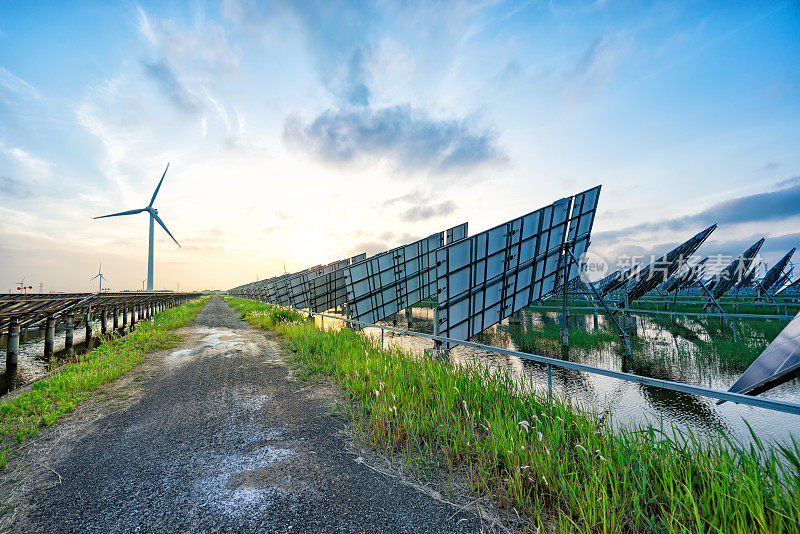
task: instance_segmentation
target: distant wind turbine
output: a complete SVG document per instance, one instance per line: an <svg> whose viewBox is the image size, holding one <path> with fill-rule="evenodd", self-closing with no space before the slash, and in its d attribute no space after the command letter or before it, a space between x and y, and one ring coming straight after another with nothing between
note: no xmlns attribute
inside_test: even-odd
<svg viewBox="0 0 800 534"><path fill-rule="evenodd" d="M98 270L98 274L91 278L90 277L90 281L99 278L99 284L98 293L102 293L102 284L103 280L107 280L104 276L101 271L102 269L102 264L101 262Z"/></svg>
<svg viewBox="0 0 800 534"><path fill-rule="evenodd" d="M148 206L144 208L131 210L103 216L95 217L94 219L137 214L143 212L148 212L150 216L149 235L148 267L147 284L147 291L153 291L154 250L154 220L160 225L180 248L180 245L171 233L158 215L158 210L152 207L161 186L169 166L169 162L156 188Z"/></svg>

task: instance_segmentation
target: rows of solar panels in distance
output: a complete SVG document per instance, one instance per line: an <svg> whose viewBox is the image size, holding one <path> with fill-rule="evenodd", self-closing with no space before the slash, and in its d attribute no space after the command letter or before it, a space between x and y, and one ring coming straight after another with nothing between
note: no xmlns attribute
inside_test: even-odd
<svg viewBox="0 0 800 534"><path fill-rule="evenodd" d="M560 200L539 210L438 250L437 255L437 291L440 331L442 336L466 340L556 289L562 246L569 235L577 256L587 249L599 195L599 186L575 196ZM578 266L567 270L567 279L579 275Z"/></svg>
<svg viewBox="0 0 800 534"><path fill-rule="evenodd" d="M467 222L409 244L393 249L345 269L345 280L351 317L357 320L373 323L395 314L400 310L418 303L432 296L436 290L435 273L435 250L446 243L451 243L466 237L468 230Z"/></svg>

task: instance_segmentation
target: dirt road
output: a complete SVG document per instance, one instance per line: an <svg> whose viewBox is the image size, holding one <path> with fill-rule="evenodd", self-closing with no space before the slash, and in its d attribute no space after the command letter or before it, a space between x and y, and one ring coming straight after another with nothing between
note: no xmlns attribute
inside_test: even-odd
<svg viewBox="0 0 800 534"><path fill-rule="evenodd" d="M14 532L189 532L475 532L482 526L477 516L438 499L436 493L421 491L399 477L385 474L352 443L346 418L336 409L337 399L330 387L320 384L305 384L292 379L284 350L270 333L250 328L216 295L193 323L180 331L185 340L179 347L153 355L125 377L97 393L74 412L23 446L6 469L2 486L6 507L0 526Z"/></svg>

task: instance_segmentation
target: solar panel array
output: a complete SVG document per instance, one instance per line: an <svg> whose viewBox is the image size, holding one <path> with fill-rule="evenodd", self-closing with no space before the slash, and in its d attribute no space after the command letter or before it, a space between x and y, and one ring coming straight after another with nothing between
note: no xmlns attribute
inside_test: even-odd
<svg viewBox="0 0 800 534"><path fill-rule="evenodd" d="M461 340L466 340L533 302L553 293L561 283L580 274L579 266L568 263L562 251L567 244L575 257L581 256L588 246L600 191L600 186L560 201L468 238L447 245L437 250L437 296L439 315L439 332L443 336Z"/></svg>
<svg viewBox="0 0 800 534"><path fill-rule="evenodd" d="M709 288L715 299L719 299L723 295L732 287L740 282L746 276L752 265L765 239L762 238L751 246L751 247L714 277Z"/></svg>
<svg viewBox="0 0 800 534"><path fill-rule="evenodd" d="M638 273L635 281L626 294L626 298L619 303L621 307L642 297L646 293L665 281L684 264L716 228L716 224L700 232L671 251L649 265Z"/></svg>
<svg viewBox="0 0 800 534"><path fill-rule="evenodd" d="M403 309L433 296L436 292L436 250L445 245L466 238L467 234L467 222L458 226L406 245L396 248L344 269L345 280L349 310L353 319L370 323L374 323L392 315Z"/></svg>
<svg viewBox="0 0 800 534"><path fill-rule="evenodd" d="M779 281L783 274L783 272L797 248L793 248L782 257L765 275L761 282L761 288L766 291L773 287Z"/></svg>

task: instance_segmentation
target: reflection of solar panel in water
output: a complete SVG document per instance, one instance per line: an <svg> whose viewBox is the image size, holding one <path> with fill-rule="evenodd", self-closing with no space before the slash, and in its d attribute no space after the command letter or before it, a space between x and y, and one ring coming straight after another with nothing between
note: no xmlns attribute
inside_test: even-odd
<svg viewBox="0 0 800 534"><path fill-rule="evenodd" d="M782 257L765 275L761 282L761 288L766 291L774 286L781 276L786 266L789 262L796 249L797 248L792 248L789 252Z"/></svg>
<svg viewBox="0 0 800 534"><path fill-rule="evenodd" d="M740 256L714 277L712 281L710 290L716 300L723 295L732 287L736 284L739 283L749 270L757 254L765 239L763 238L755 243Z"/></svg>
<svg viewBox="0 0 800 534"><path fill-rule="evenodd" d="M368 260L344 269L348 304L353 319L369 323L374 323L432 296L436 291L436 265L435 250L444 245L446 236L448 242L463 239L467 232L467 223L458 226L375 256Z"/></svg>
<svg viewBox="0 0 800 534"><path fill-rule="evenodd" d="M754 395L764 392L788 381L800 374L800 314L798 314L750 366L731 387L730 392Z"/></svg>
<svg viewBox="0 0 800 534"><path fill-rule="evenodd" d="M578 257L587 249L600 189L596 187L580 194L560 200L539 210L437 250L437 294L440 332L444 337L466 340L533 302L553 292L564 282L563 245L568 241L574 248L574 255ZM579 275L579 267L569 263L567 273L567 280Z"/></svg>
<svg viewBox="0 0 800 534"><path fill-rule="evenodd" d="M623 307L628 302L632 302L640 298L665 280L687 261L714 230L716 223L686 241L639 272L637 279L627 293L627 299L620 302L618 306Z"/></svg>

